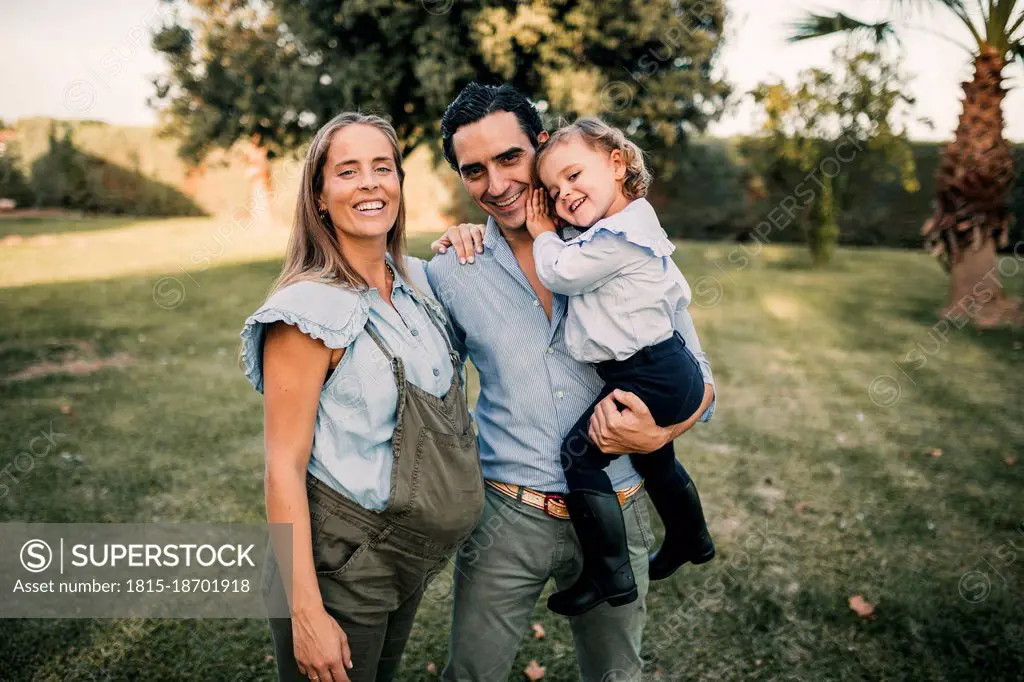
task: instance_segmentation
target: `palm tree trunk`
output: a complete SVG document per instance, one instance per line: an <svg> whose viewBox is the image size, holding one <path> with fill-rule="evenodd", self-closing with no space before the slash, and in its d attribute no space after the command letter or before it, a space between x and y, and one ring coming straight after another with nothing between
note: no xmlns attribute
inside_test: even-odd
<svg viewBox="0 0 1024 682"><path fill-rule="evenodd" d="M923 228L926 248L934 255L939 256L950 273L949 301L942 315L968 316L976 325L983 327L1022 322L1019 302L1006 299L998 272L996 248L1007 244L1012 217L1008 208L1008 197L1014 182L1014 166L1009 147L1003 136L1004 121L1001 106L1006 92L1002 85L1002 71L1006 64L1003 54L987 44L975 59L975 71L972 81L963 83L964 101L954 140L943 151L937 176L935 211Z"/></svg>
<svg viewBox="0 0 1024 682"><path fill-rule="evenodd" d="M990 237L981 248L965 250L957 263L950 271L950 301L942 312L943 317L960 319L969 318L978 328L989 328L1007 324L1021 324L1024 320L1019 301L1004 296L1002 281L1005 277L998 267L997 252L993 241Z"/></svg>

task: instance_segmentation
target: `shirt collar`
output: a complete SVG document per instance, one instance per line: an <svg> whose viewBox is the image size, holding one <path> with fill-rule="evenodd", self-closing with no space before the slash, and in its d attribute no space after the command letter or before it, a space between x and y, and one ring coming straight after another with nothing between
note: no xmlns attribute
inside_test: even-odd
<svg viewBox="0 0 1024 682"><path fill-rule="evenodd" d="M488 216L486 223L483 243L485 248L489 250L495 248L499 241L505 241L493 217Z"/></svg>
<svg viewBox="0 0 1024 682"><path fill-rule="evenodd" d="M655 257L670 256L676 248L662 227L655 211L646 199L638 198L613 215L601 219L581 234L569 240L569 244L578 244L590 241L604 231L619 235L627 241L637 246L647 249Z"/></svg>
<svg viewBox="0 0 1024 682"><path fill-rule="evenodd" d="M624 233L631 228L644 231L652 230L661 231L661 226L656 213L650 203L645 198L641 197L632 201L616 214L601 219L588 229L580 232L597 231L601 229L607 229Z"/></svg>

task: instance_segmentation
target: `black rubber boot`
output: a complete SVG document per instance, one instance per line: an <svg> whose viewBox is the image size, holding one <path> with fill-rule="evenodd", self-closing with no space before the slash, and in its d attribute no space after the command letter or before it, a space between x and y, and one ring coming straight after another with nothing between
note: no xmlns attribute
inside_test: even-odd
<svg viewBox="0 0 1024 682"><path fill-rule="evenodd" d="M698 493L694 483L683 473L682 466L677 462L672 476L657 481L645 480L645 488L665 526L665 536L661 547L649 556L649 576L651 580L661 580L669 577L684 563L702 564L712 560L715 555L715 548L707 527Z"/></svg>
<svg viewBox="0 0 1024 682"><path fill-rule="evenodd" d="M630 563L625 526L617 495L591 490L577 490L566 494L565 501L581 546L584 565L581 574L575 583L567 589L553 594L548 598L548 609L566 616L580 615L606 601L615 606L627 604L638 599L638 592Z"/></svg>

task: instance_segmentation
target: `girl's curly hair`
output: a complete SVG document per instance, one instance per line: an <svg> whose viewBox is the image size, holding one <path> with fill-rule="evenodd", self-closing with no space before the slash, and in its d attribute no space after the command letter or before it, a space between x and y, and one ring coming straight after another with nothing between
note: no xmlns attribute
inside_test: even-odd
<svg viewBox="0 0 1024 682"><path fill-rule="evenodd" d="M538 167L546 152L575 135L579 135L591 148L603 150L609 153L619 149L626 167L623 190L626 197L631 200L645 197L649 190L653 177L644 160L644 153L634 142L630 141L620 129L613 127L595 117L583 117L570 124L559 127L538 149L535 162Z"/></svg>

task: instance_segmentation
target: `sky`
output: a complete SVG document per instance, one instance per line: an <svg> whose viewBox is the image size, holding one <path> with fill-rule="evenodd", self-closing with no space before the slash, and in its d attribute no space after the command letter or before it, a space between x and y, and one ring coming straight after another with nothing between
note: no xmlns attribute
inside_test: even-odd
<svg viewBox="0 0 1024 682"><path fill-rule="evenodd" d="M67 0L0 0L0 65L0 118L9 121L31 116L96 119L120 124L153 125L157 116L145 101L153 93L152 78L164 70L163 62L149 47L151 29L160 24L167 9L157 0L91 0L85 4ZM792 84L801 69L813 66L827 67L838 38L820 39L798 44L785 42L786 26L806 9L835 9L851 3L820 0L726 0L729 13L727 42L720 59L720 71L741 95L760 82L780 78ZM948 41L921 30L903 34L902 68L912 78L910 88L917 102L912 115L932 119L933 127L914 121L908 126L913 139L950 139L960 111L960 82L972 76L967 54ZM1004 73L1022 88L1011 91L1003 105L1009 140L1024 141L1024 68L1017 62ZM753 132L758 123L751 100L737 95L734 107L708 131L719 136ZM915 23L965 43L966 30L942 10L917 18ZM858 18L871 20L883 17L887 2L857 2Z"/></svg>

